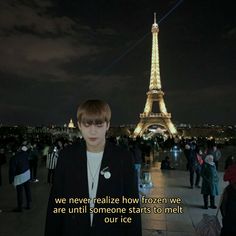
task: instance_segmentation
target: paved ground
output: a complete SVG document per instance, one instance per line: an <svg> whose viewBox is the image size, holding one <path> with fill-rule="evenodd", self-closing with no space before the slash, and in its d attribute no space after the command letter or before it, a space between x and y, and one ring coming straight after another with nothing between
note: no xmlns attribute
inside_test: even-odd
<svg viewBox="0 0 236 236"><path fill-rule="evenodd" d="M161 163L157 162L149 169L153 183L153 187L149 189L143 190L149 197L158 198L164 198L168 199L174 197L179 197L182 202L176 205L170 204L160 204L155 206L162 208L179 206L183 208L183 213L179 214L154 214L154 213L142 215L143 225L143 236L159 235L172 236L178 235L185 236L191 236L195 235L195 227L202 217L202 213L215 214L216 210L211 209L207 210L202 209L203 201L199 189L195 188L190 190L188 178L189 174L187 171L174 170L166 171L161 171L159 167ZM46 170L42 165L39 169L39 176L40 182L31 185L32 189L33 203L31 210L25 210L21 213L14 213L10 211L15 207L16 201L16 194L14 188L7 183L8 169L7 165L5 165L2 171L3 177L3 185L0 191L0 207L3 211L0 215L0 236L43 236L47 201L50 187L46 182ZM220 193L226 185L222 180L223 173L220 171ZM146 206L153 208L153 203ZM216 204L219 200L219 197L216 198Z"/></svg>
<svg viewBox="0 0 236 236"><path fill-rule="evenodd" d="M202 209L203 203L202 195L200 193L201 190L197 188L191 189L189 188L188 171L179 171L175 170L167 171L161 171L158 166L151 168L152 179L154 184L154 186L149 193L149 197L161 197L169 199L175 197L181 198L182 202L181 204L169 204L165 205L160 203L160 207L174 207L179 205L183 207L183 213L177 214L163 214L153 214L143 215L143 228L144 236L151 235L180 236L191 236L196 235L195 228L198 223L201 219L203 213L212 214L216 214L217 210L210 209L206 210ZM220 181L220 193L226 185L226 183L222 181L223 175L222 171L219 173ZM216 203L218 204L220 197L216 197ZM221 215L219 214L220 223L221 221Z"/></svg>

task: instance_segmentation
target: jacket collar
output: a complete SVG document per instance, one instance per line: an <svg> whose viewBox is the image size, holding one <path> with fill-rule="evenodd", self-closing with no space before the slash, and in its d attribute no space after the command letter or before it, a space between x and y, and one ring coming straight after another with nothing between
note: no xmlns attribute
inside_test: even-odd
<svg viewBox="0 0 236 236"><path fill-rule="evenodd" d="M110 172L110 165L112 160L111 155L112 157L112 144L107 141L106 142L105 147L104 149L102 161L99 173L99 179L98 184L97 193L96 197L100 197L105 191L104 192L105 182L106 181L108 180L104 178L106 177L100 172L106 169L108 169ZM88 182L87 163L87 153L86 144L84 141L79 148L78 159L78 166L80 166L79 170L83 179L84 181L83 180L84 185L82 189L85 196L85 197L89 197Z"/></svg>

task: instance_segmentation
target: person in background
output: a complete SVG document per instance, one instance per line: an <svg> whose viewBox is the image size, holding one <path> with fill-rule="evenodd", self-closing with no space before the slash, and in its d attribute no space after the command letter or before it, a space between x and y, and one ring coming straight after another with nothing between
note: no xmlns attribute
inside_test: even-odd
<svg viewBox="0 0 236 236"><path fill-rule="evenodd" d="M216 166L216 170L218 170L219 166L218 168L219 159L220 160L222 155L220 150L219 147L220 146L214 145L213 147L213 151L214 161Z"/></svg>
<svg viewBox="0 0 236 236"><path fill-rule="evenodd" d="M133 155L135 168L137 176L138 184L139 188L140 187L141 181L141 173L142 157L142 153L139 147L138 146L137 141L134 141L130 146L130 151L131 151Z"/></svg>
<svg viewBox="0 0 236 236"><path fill-rule="evenodd" d="M228 162L228 164L227 168L224 173L224 181L228 181L230 183L236 179L236 160L232 155L231 160L232 161Z"/></svg>
<svg viewBox="0 0 236 236"><path fill-rule="evenodd" d="M6 156L4 152L4 148L0 148L0 189L2 185L2 178L1 169L2 165L6 163ZM2 212L1 208L0 210L0 214Z"/></svg>
<svg viewBox="0 0 236 236"><path fill-rule="evenodd" d="M223 226L221 230L221 236L236 235L236 184L236 161L233 157L231 162L225 172L224 177L224 181L229 181L229 185L225 188L222 198L222 201L220 207L221 212L222 216L222 224Z"/></svg>
<svg viewBox="0 0 236 236"><path fill-rule="evenodd" d="M189 158L191 150L190 148L190 144L188 143L186 143L184 147L184 154L186 158L187 163L186 164L186 170L189 171Z"/></svg>
<svg viewBox="0 0 236 236"><path fill-rule="evenodd" d="M28 151L27 146L23 145L20 150L15 155L11 157L9 167L9 180L10 184L12 184L16 187L17 195L17 207L12 211L17 212L22 212L23 206L23 189L24 189L26 197L26 205L25 209L30 209L32 200L31 196L30 185L30 173L28 155Z"/></svg>
<svg viewBox="0 0 236 236"><path fill-rule="evenodd" d="M6 163L6 156L4 152L4 148L0 148L0 188L2 185L2 178L1 169L2 165Z"/></svg>
<svg viewBox="0 0 236 236"><path fill-rule="evenodd" d="M218 172L218 163L221 157L221 152L220 150L215 143L211 144L213 143L210 143L206 153L207 155L211 154L209 155L213 155L214 159L215 167L216 165L216 169Z"/></svg>
<svg viewBox="0 0 236 236"><path fill-rule="evenodd" d="M161 169L164 170L172 170L175 168L171 167L170 158L169 156L166 156L164 160L162 160L161 165Z"/></svg>
<svg viewBox="0 0 236 236"><path fill-rule="evenodd" d="M49 184L53 183L54 175L56 167L59 154L59 150L57 144L56 144L52 146L48 153L47 159L46 162L46 168L48 169L47 182Z"/></svg>
<svg viewBox="0 0 236 236"><path fill-rule="evenodd" d="M59 139L56 143L59 153L64 147L64 143L60 140Z"/></svg>
<svg viewBox="0 0 236 236"><path fill-rule="evenodd" d="M38 160L40 156L38 149L37 148L37 144L33 144L30 148L29 153L29 161L31 177L30 181L33 182L39 182L39 179L38 181L37 176Z"/></svg>
<svg viewBox="0 0 236 236"><path fill-rule="evenodd" d="M47 159L47 158L50 148L51 147L47 144L45 144L42 151L42 159L45 164Z"/></svg>
<svg viewBox="0 0 236 236"><path fill-rule="evenodd" d="M194 182L195 182L195 187L200 188L199 184L200 182L200 175L201 167L198 161L198 156L197 158L198 150L198 149L195 142L192 142L190 145L190 150L188 158L189 165L190 181L190 188L194 189L193 188ZM196 175L195 181L194 180L194 175Z"/></svg>
<svg viewBox="0 0 236 236"><path fill-rule="evenodd" d="M232 155L230 155L226 158L225 163L224 169L225 171L228 167L229 166L233 164L235 161L236 163L236 160L234 156Z"/></svg>
<svg viewBox="0 0 236 236"><path fill-rule="evenodd" d="M215 204L215 196L218 195L218 186L219 178L216 169L213 155L207 155L205 158L202 168L201 173L202 179L202 183L201 192L203 195L204 205L204 209L208 209L208 198L210 195L210 208L215 209L217 208Z"/></svg>

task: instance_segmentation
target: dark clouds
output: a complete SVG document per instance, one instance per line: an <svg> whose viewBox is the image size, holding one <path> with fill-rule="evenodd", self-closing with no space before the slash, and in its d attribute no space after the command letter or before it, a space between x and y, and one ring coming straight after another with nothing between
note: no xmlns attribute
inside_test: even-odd
<svg viewBox="0 0 236 236"><path fill-rule="evenodd" d="M153 12L157 11L158 19L162 18L168 10L175 6L176 1L147 1L119 0L109 1L105 0L91 1L9 0L0 3L0 122L11 124L30 124L37 125L55 123L60 125L68 121L70 117L75 118L75 112L78 104L85 99L97 97L107 100L113 109L113 124L134 123L138 121L139 113L143 111L149 82L151 51L151 35L150 31L153 18ZM171 112L174 121L196 123L212 122L221 123L235 123L236 112L233 108L236 97L234 90L236 84L235 80L236 46L236 22L231 7L231 0L224 4L219 1L185 1L167 18L160 25L159 43L161 76L167 109ZM146 34L149 34L135 47L129 51L132 46Z"/></svg>

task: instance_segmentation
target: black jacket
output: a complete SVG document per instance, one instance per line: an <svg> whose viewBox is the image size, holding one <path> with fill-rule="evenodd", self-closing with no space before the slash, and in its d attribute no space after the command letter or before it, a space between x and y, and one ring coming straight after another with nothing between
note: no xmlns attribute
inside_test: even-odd
<svg viewBox="0 0 236 236"><path fill-rule="evenodd" d="M46 223L45 232L45 236L50 236L54 235L61 236L94 236L98 235L109 236L114 236L133 235L138 236L142 235L141 228L141 214L122 214L126 217L132 217L132 223L113 223L104 223L104 217L118 217L120 221L121 214L94 214L92 227L90 227L90 223L89 204L68 204L68 199L71 198L89 198L88 187L87 168L86 147L84 143L80 145L76 144L64 149L60 154L56 169L54 181L49 199ZM107 142L105 147L101 167L101 171L108 166L111 176L108 180L103 175L99 175L97 194L96 198L103 198L108 196L121 199L123 196L127 198L139 198L138 191L137 182L131 153L112 144ZM117 205L111 204L99 205L95 205L95 207L105 208L124 207L129 208L134 207L138 208L139 204L124 205L122 203ZM86 205L87 209L87 213L83 214L77 213L73 214L68 212L68 208L78 208ZM67 213L57 214L53 213L53 208L63 207L66 208ZM55 203L55 198L65 198L67 203L59 205Z"/></svg>
<svg viewBox="0 0 236 236"><path fill-rule="evenodd" d="M29 155L27 151L19 151L17 154L10 159L9 170L9 183L12 184L14 180L14 177L23 173L29 170L29 164L28 157Z"/></svg>
<svg viewBox="0 0 236 236"><path fill-rule="evenodd" d="M222 202L220 207L222 215L222 222L223 226L221 231L221 235L236 235L236 191L236 183L232 184L229 184L225 189L224 194L223 192Z"/></svg>

